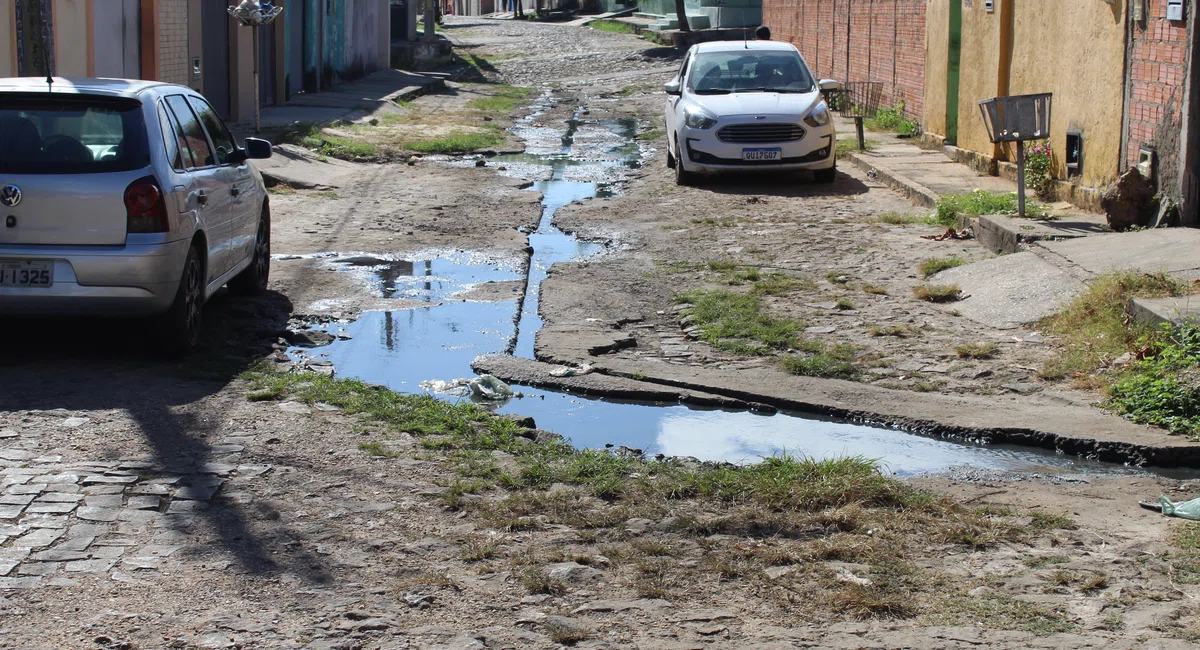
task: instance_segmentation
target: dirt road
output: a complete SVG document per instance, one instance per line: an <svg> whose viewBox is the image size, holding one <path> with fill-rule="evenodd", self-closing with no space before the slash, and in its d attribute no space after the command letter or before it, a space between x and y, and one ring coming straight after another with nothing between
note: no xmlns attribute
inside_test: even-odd
<svg viewBox="0 0 1200 650"><path fill-rule="evenodd" d="M539 358L623 367L626 383L645 385L659 367L735 373L747 385L784 381L762 356L734 355L686 337L675 311L677 292L750 281L744 269L792 277L788 292L765 298L770 312L807 322L806 336L860 346L865 375L830 390L917 390L901 397L1009 394L1010 410L1089 408L1081 395L1019 396L1042 350L1036 336L986 331L941 308L906 299L924 255L982 256L971 244L921 240L932 228L879 224L881 214L913 212L907 201L850 168L828 189L789 179L675 188L664 161L655 89L679 55L632 37L553 25L451 19L447 31L493 80L546 87L504 123L540 159L426 156L407 165L329 162L324 189L275 190L272 293L254 301L218 296L205 310L208 332L202 353L175 365L154 358L138 325L121 322L5 323L6 351L0 425L0 648L250 648L375 649L626 648L1183 648L1199 635L1200 544L1195 530L1136 507L1138 498L1190 498L1194 485L1149 474L1086 477L961 470L908 482L941 497L858 476L876 491L811 507L755 502L771 485L721 500L715 486L657 491L645 465L621 465L610 485L597 478L615 455L571 456L545 432L427 403L397 402L371 386L330 382L313 374L273 375L296 361L283 350L386 312L424 314L465 298L523 305L504 316L510 329L544 320L536 345ZM547 199L582 188L597 196L558 210L561 229L606 241L603 253L583 263L554 265L539 292L523 279L532 243L563 242L542 218ZM457 255L492 280L472 283L470 295L403 279L420 272L355 272ZM404 340L391 333L362 341L380 366L420 365L416 359L385 354ZM998 342L997 357L959 360L954 344L979 339ZM412 102L418 112L461 108L453 92ZM320 347L309 349L309 367L328 372ZM550 178L530 178L524 165L553 168ZM689 481L695 464L683 462L673 480ZM573 162L546 163L569 146ZM625 132L621 152L604 139Z"/></svg>

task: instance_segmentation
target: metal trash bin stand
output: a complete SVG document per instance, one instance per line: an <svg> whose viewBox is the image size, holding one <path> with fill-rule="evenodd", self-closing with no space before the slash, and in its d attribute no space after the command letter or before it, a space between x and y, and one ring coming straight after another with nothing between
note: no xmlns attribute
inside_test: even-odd
<svg viewBox="0 0 1200 650"><path fill-rule="evenodd" d="M978 102L990 140L993 144L1012 142L1017 143L1017 159L1019 194L1019 217L1024 218L1026 214L1024 155L1024 141L1048 139L1050 135L1052 92L1026 95L996 97Z"/></svg>

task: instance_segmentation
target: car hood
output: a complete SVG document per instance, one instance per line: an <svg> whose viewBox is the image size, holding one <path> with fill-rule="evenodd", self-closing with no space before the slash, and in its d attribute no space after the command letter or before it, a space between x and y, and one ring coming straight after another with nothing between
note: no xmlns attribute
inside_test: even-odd
<svg viewBox="0 0 1200 650"><path fill-rule="evenodd" d="M692 95L690 99L696 104L717 117L753 115L805 115L822 99L819 90L809 93L782 93L760 92L734 93L726 95Z"/></svg>

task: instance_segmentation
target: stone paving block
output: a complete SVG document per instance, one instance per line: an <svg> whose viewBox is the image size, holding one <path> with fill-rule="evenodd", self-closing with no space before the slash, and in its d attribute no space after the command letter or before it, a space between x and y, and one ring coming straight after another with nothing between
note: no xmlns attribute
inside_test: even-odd
<svg viewBox="0 0 1200 650"><path fill-rule="evenodd" d="M152 524L157 521L161 515L155 510L142 510L124 508L118 511L118 520L144 525Z"/></svg>
<svg viewBox="0 0 1200 650"><path fill-rule="evenodd" d="M121 546L126 547L131 546L135 546L139 543L136 539L129 537L105 537L96 542L96 546Z"/></svg>
<svg viewBox="0 0 1200 650"><path fill-rule="evenodd" d="M22 475L33 476L41 473L42 469L35 468L11 467L0 470L0 475Z"/></svg>
<svg viewBox="0 0 1200 650"><path fill-rule="evenodd" d="M137 471L150 469L154 466L154 462L150 460L138 459L126 459L118 463L118 469L123 470L130 470Z"/></svg>
<svg viewBox="0 0 1200 650"><path fill-rule="evenodd" d="M166 514L172 514L191 513L208 510L210 506L209 502L186 500L175 500L171 502Z"/></svg>
<svg viewBox="0 0 1200 650"><path fill-rule="evenodd" d="M87 507L104 508L120 508L124 502L123 496L119 494L111 495L89 495L85 498L84 503Z"/></svg>
<svg viewBox="0 0 1200 650"><path fill-rule="evenodd" d="M30 557L35 561L44 562L77 561L86 559L90 556L86 551L78 550L66 550L58 548L48 550L35 553Z"/></svg>
<svg viewBox="0 0 1200 650"><path fill-rule="evenodd" d="M9 429L0 430L0 439L5 439L16 438L20 436L15 430Z"/></svg>
<svg viewBox="0 0 1200 650"><path fill-rule="evenodd" d="M157 570L162 562L163 557L156 557L136 556L134 557L125 557L121 559L121 566L129 570Z"/></svg>
<svg viewBox="0 0 1200 650"><path fill-rule="evenodd" d="M43 576L57 574L61 569L64 563L58 562L24 562L17 570L17 575L26 576Z"/></svg>
<svg viewBox="0 0 1200 650"><path fill-rule="evenodd" d="M136 483L138 479L137 475L125 476L94 475L84 477L82 482L84 486L92 485L105 484L126 485Z"/></svg>
<svg viewBox="0 0 1200 650"><path fill-rule="evenodd" d="M117 520L118 513L118 509L108 508L80 507L76 512L76 516L80 519L88 521L111 522Z"/></svg>
<svg viewBox="0 0 1200 650"><path fill-rule="evenodd" d="M21 563L17 561L0 559L0 576L6 576Z"/></svg>
<svg viewBox="0 0 1200 650"><path fill-rule="evenodd" d="M159 545L151 544L143 547L135 554L139 557L168 557L183 548L182 546L170 545Z"/></svg>
<svg viewBox="0 0 1200 650"><path fill-rule="evenodd" d="M163 515L153 524L155 528L166 528L180 530L187 528L194 522L194 517L187 515Z"/></svg>
<svg viewBox="0 0 1200 650"><path fill-rule="evenodd" d="M13 547L28 548L41 548L51 545L65 534L65 529L35 529L15 540L12 545Z"/></svg>
<svg viewBox="0 0 1200 650"><path fill-rule="evenodd" d="M30 556L31 552L29 548L8 547L0 548L0 562L10 562L15 564L23 561Z"/></svg>
<svg viewBox="0 0 1200 650"><path fill-rule="evenodd" d="M125 551L125 547L117 546L94 546L90 551L90 557L93 559L115 559L121 557Z"/></svg>
<svg viewBox="0 0 1200 650"><path fill-rule="evenodd" d="M40 503L78 503L84 499L84 495L75 493L53 492L47 492L40 495L36 500Z"/></svg>
<svg viewBox="0 0 1200 650"><path fill-rule="evenodd" d="M144 484L135 486L129 490L129 494L134 495L152 495L161 496L169 494L170 490L168 486L159 484Z"/></svg>
<svg viewBox="0 0 1200 650"><path fill-rule="evenodd" d="M62 474L47 474L35 477L31 480L36 483L59 484L73 484L79 481L80 474L60 473Z"/></svg>
<svg viewBox="0 0 1200 650"><path fill-rule="evenodd" d="M125 490L127 486L119 485L114 485L105 484L101 485L84 486L83 492L88 495L117 495L122 494Z"/></svg>
<svg viewBox="0 0 1200 650"><path fill-rule="evenodd" d="M114 571L110 576L113 581L133 585L144 585L149 584L144 581L136 578L130 574L120 571Z"/></svg>
<svg viewBox="0 0 1200 650"><path fill-rule="evenodd" d="M28 507L27 512L31 514L66 514L75 510L78 504L69 502L55 502L53 503L36 503Z"/></svg>
<svg viewBox="0 0 1200 650"><path fill-rule="evenodd" d="M1 496L0 497L0 505L27 505L32 502L37 495L35 494L6 494Z"/></svg>
<svg viewBox="0 0 1200 650"><path fill-rule="evenodd" d="M98 536L106 534L110 531L110 527L106 524L102 523L82 523L76 522L71 525L68 537L93 536Z"/></svg>
<svg viewBox="0 0 1200 650"><path fill-rule="evenodd" d="M191 500L207 500L211 498L220 487L223 481L215 479L209 480L201 480L193 482L193 484L177 489L174 495L174 499Z"/></svg>
<svg viewBox="0 0 1200 650"><path fill-rule="evenodd" d="M244 452L244 446L240 444L218 444L210 446L210 452L214 454L229 454Z"/></svg>
<svg viewBox="0 0 1200 650"><path fill-rule="evenodd" d="M18 518L25 508L25 506L17 505L5 505L0 507L0 520L14 520Z"/></svg>
<svg viewBox="0 0 1200 650"><path fill-rule="evenodd" d="M34 453L14 448L0 448L0 459L16 461L21 461L30 459L35 455Z"/></svg>
<svg viewBox="0 0 1200 650"><path fill-rule="evenodd" d="M68 516L46 515L30 515L22 519L20 523L25 526L32 528L64 528L67 526Z"/></svg>
<svg viewBox="0 0 1200 650"><path fill-rule="evenodd" d="M129 508L141 510L158 510L162 499L156 495L130 496L127 504Z"/></svg>
<svg viewBox="0 0 1200 650"><path fill-rule="evenodd" d="M15 589L24 589L37 587L41 585L42 580L41 576L35 577L10 577L0 578L0 589L4 590Z"/></svg>
<svg viewBox="0 0 1200 650"><path fill-rule="evenodd" d="M97 539L93 536L76 536L68 539L54 548L56 550L78 552L84 551Z"/></svg>
<svg viewBox="0 0 1200 650"><path fill-rule="evenodd" d="M65 571L69 573L100 573L109 571L116 563L116 559L93 559L89 560L79 560L68 562L65 567Z"/></svg>
<svg viewBox="0 0 1200 650"><path fill-rule="evenodd" d="M48 455L46 456L40 456L32 459L32 462L41 464L50 465L61 463L63 458L61 455Z"/></svg>
<svg viewBox="0 0 1200 650"><path fill-rule="evenodd" d="M40 484L28 483L9 486L6 490L6 493L11 494L38 494L46 490L48 486L43 483Z"/></svg>

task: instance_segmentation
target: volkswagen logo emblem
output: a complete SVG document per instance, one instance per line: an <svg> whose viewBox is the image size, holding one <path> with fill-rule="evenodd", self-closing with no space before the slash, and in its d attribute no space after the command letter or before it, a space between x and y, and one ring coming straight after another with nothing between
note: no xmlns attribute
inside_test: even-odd
<svg viewBox="0 0 1200 650"><path fill-rule="evenodd" d="M19 187L9 184L0 189L0 204L9 207L15 207L22 201L22 192Z"/></svg>

